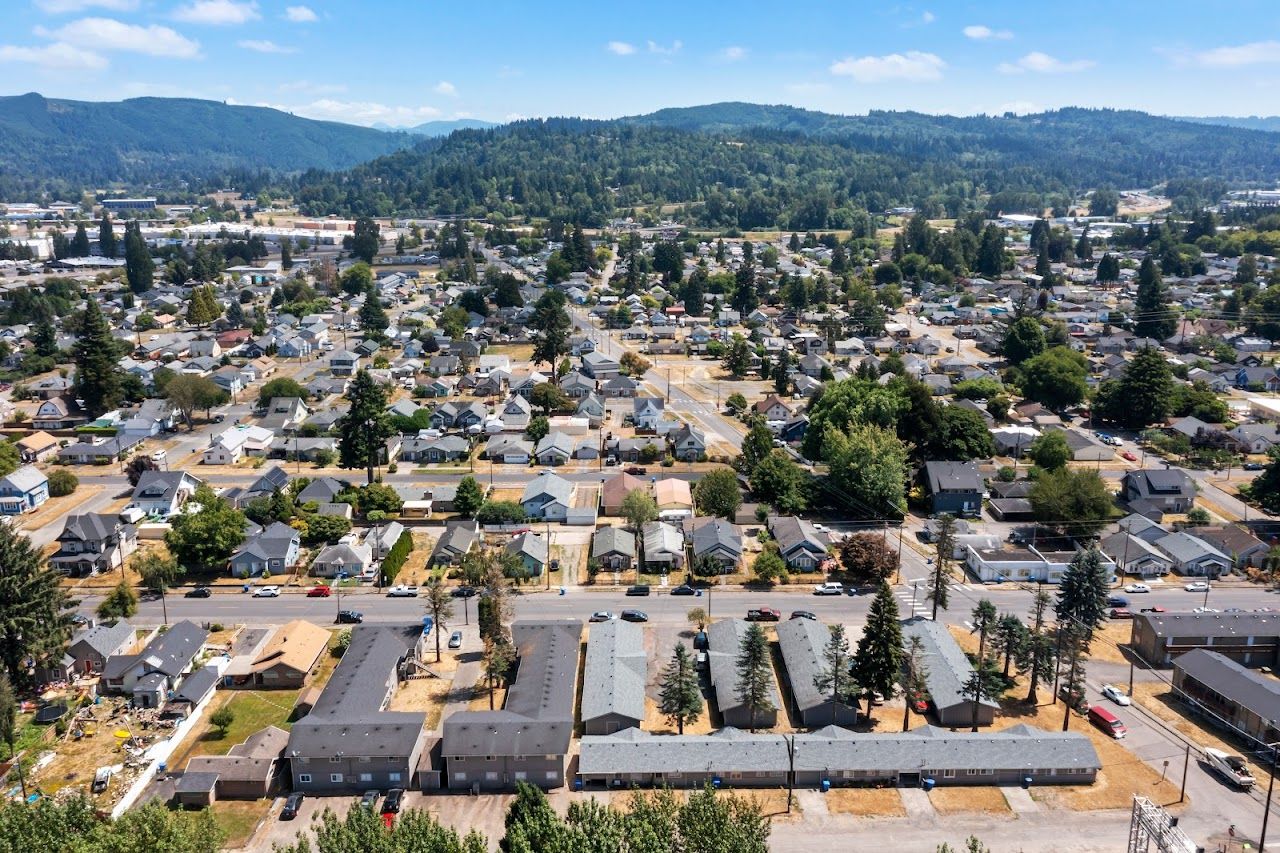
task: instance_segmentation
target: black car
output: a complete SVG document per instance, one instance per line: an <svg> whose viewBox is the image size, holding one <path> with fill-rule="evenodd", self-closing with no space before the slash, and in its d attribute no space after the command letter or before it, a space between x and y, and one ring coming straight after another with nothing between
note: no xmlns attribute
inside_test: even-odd
<svg viewBox="0 0 1280 853"><path fill-rule="evenodd" d="M294 792L289 795L282 809L280 816L281 820L292 820L296 818L301 805L305 798L303 793L299 792Z"/></svg>
<svg viewBox="0 0 1280 853"><path fill-rule="evenodd" d="M376 807L381 794L376 790L369 790L363 793L360 803L360 807L373 811Z"/></svg>
<svg viewBox="0 0 1280 853"><path fill-rule="evenodd" d="M384 800L381 812L383 815L400 813L402 801L404 793L404 789L391 789Z"/></svg>
<svg viewBox="0 0 1280 853"><path fill-rule="evenodd" d="M1257 462L1247 462L1242 465L1243 470L1252 471L1259 471L1265 468L1264 464Z"/></svg>
<svg viewBox="0 0 1280 853"><path fill-rule="evenodd" d="M335 621L339 624L360 624L364 621L362 613L350 610L341 610L338 613Z"/></svg>
<svg viewBox="0 0 1280 853"><path fill-rule="evenodd" d="M184 597L189 598L208 598L212 595L210 587L205 586L198 586L185 593Z"/></svg>
<svg viewBox="0 0 1280 853"><path fill-rule="evenodd" d="M649 596L651 591L649 585L645 584L638 584L628 588L625 594L628 596Z"/></svg>
<svg viewBox="0 0 1280 853"><path fill-rule="evenodd" d="M789 618L792 619L800 619L817 620L817 616L813 612L804 610L798 610L792 612Z"/></svg>
<svg viewBox="0 0 1280 853"><path fill-rule="evenodd" d="M697 590L687 584L685 585L681 585L671 590L670 595L677 596L693 596L697 595Z"/></svg>
<svg viewBox="0 0 1280 853"><path fill-rule="evenodd" d="M846 595L851 597L856 596L860 593L857 587L853 585L848 585L850 586L846 586L844 591Z"/></svg>
<svg viewBox="0 0 1280 853"><path fill-rule="evenodd" d="M748 610L746 617L746 621L770 621L775 622L780 620L781 615L778 610L771 608L761 608Z"/></svg>
<svg viewBox="0 0 1280 853"><path fill-rule="evenodd" d="M648 617L645 612L637 610L623 610L619 616L623 621L641 623L648 621Z"/></svg>
<svg viewBox="0 0 1280 853"><path fill-rule="evenodd" d="M452 597L457 598L468 598L473 597L479 593L474 587L466 586L459 586L452 591Z"/></svg>

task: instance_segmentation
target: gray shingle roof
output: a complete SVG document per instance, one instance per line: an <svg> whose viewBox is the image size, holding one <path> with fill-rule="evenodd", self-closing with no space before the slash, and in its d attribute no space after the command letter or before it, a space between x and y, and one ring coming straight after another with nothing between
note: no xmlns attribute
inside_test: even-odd
<svg viewBox="0 0 1280 853"><path fill-rule="evenodd" d="M464 756L566 754L572 734L582 622L575 620L524 620L512 624L512 639L518 653L516 679L509 687L504 708L498 711L458 712L445 719L443 727L442 754L447 757Z"/></svg>
<svg viewBox="0 0 1280 853"><path fill-rule="evenodd" d="M915 636L921 639L924 649L924 662L928 669L927 689L936 707L946 708L961 704L971 704L971 698L965 694L964 685L972 675L974 671L970 662L949 632L946 626L921 617L903 621L904 642ZM980 704L998 709L997 704L985 698Z"/></svg>
<svg viewBox="0 0 1280 853"><path fill-rule="evenodd" d="M1135 618L1147 621L1156 637L1206 637L1210 638L1227 637L1237 638L1254 637L1280 637L1280 613L1212 613L1171 612L1167 613L1138 613Z"/></svg>
<svg viewBox="0 0 1280 853"><path fill-rule="evenodd" d="M828 701L829 695L818 690L814 683L815 677L826 670L824 651L831 636L829 626L815 620L805 619L790 619L777 625L777 634L794 700L801 711L820 707Z"/></svg>
<svg viewBox="0 0 1280 853"><path fill-rule="evenodd" d="M736 664L742 642L749 627L749 623L739 619L728 619L715 622L707 627L708 641L708 664L711 682L715 689L716 703L722 714L728 710L742 707L738 694L739 679ZM770 700L776 710L783 708L776 686L770 678Z"/></svg>
<svg viewBox="0 0 1280 853"><path fill-rule="evenodd" d="M103 657L112 653L133 636L134 628L126 621L122 619L113 624L99 624L89 628L77 636L72 638L71 646L83 643Z"/></svg>
<svg viewBox="0 0 1280 853"><path fill-rule="evenodd" d="M929 771L984 769L1000 770L1071 769L1097 772L1101 764L1089 737L1077 732L1048 732L1022 724L996 732L970 733L925 726L906 733L857 733L831 726L810 734L795 734L795 771ZM789 759L785 735L749 734L731 727L710 735L655 735L632 728L613 735L582 737L578 771L585 775L624 773L674 773L787 772Z"/></svg>
<svg viewBox="0 0 1280 853"><path fill-rule="evenodd" d="M1274 719L1280 711L1280 680L1248 669L1239 663L1219 653L1203 649L1195 649L1175 658L1174 668L1183 672L1216 693L1252 712L1262 719Z"/></svg>
<svg viewBox="0 0 1280 853"><path fill-rule="evenodd" d="M521 500L522 504L547 496L556 501L567 506L570 504L574 487L573 483L553 473L545 472L532 479L524 490ZM568 450L573 450L571 445Z"/></svg>
<svg viewBox="0 0 1280 853"><path fill-rule="evenodd" d="M613 553L621 553L633 557L635 556L635 536L631 532L618 527L606 526L597 530L593 539L591 552L593 557L598 557Z"/></svg>
<svg viewBox="0 0 1280 853"><path fill-rule="evenodd" d="M645 681L647 660L643 640L643 632L639 625L618 620L591 624L587 649L581 706L581 717L584 722L609 714L618 714L641 721L645 714Z"/></svg>
<svg viewBox="0 0 1280 853"><path fill-rule="evenodd" d="M973 491L982 492L983 482L975 464L971 462L931 461L926 463L926 476L931 494L946 490L957 491Z"/></svg>

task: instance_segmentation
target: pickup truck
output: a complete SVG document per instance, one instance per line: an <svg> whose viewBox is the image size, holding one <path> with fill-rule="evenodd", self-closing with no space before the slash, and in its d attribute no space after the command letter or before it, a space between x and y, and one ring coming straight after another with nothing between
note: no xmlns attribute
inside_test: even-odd
<svg viewBox="0 0 1280 853"><path fill-rule="evenodd" d="M1207 761L1211 768L1223 776L1226 780L1239 787L1245 789L1251 788L1255 783L1255 779L1249 772L1247 766L1241 757L1215 748L1206 748L1204 752Z"/></svg>
<svg viewBox="0 0 1280 853"><path fill-rule="evenodd" d="M415 586L401 585L391 586L387 591L386 595L389 597L416 597L418 594L418 588Z"/></svg>

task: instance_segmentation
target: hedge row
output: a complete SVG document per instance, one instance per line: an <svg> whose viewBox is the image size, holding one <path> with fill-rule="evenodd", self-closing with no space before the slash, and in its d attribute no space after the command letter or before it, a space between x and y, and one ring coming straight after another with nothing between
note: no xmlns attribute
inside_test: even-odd
<svg viewBox="0 0 1280 853"><path fill-rule="evenodd" d="M401 535L382 561L382 571L384 575L385 583L392 583L414 547L413 539L411 533L406 530Z"/></svg>

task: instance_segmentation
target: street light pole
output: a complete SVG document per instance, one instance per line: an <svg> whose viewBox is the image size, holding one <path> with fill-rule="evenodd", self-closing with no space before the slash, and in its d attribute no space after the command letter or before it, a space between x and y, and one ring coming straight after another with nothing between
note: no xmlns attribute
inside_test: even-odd
<svg viewBox="0 0 1280 853"><path fill-rule="evenodd" d="M1270 778L1263 816L1263 820L1258 847L1258 853L1264 853L1271 805L1276 776L1277 762L1280 758L1280 741L1270 744L1273 753L1270 769Z"/></svg>

